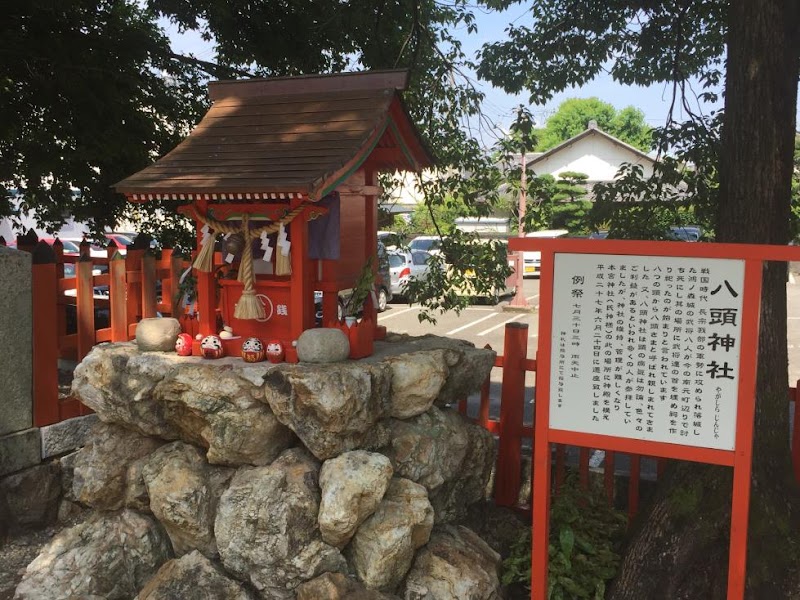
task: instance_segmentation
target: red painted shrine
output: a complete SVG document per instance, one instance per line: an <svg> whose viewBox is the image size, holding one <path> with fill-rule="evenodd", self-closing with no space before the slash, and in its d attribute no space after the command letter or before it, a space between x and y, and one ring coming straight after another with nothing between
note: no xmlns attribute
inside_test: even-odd
<svg viewBox="0 0 800 600"><path fill-rule="evenodd" d="M433 163L402 103L399 92L407 85L406 71L386 71L298 77L210 82L211 108L187 138L160 160L115 185L133 203L157 199L188 202L181 210L196 221L198 251L195 263L200 334L218 333L218 317L233 330L239 345L249 336L281 341L286 349L305 330L315 326L314 290L323 291L323 324L336 324L338 292L352 287L377 247L377 172L401 170L419 171ZM227 260L235 277L220 277L214 261L214 246L218 238L238 237L240 252L232 253L230 244L222 244L223 261ZM363 322L375 329L375 307L369 302L365 304ZM230 353L240 353L235 344Z"/></svg>

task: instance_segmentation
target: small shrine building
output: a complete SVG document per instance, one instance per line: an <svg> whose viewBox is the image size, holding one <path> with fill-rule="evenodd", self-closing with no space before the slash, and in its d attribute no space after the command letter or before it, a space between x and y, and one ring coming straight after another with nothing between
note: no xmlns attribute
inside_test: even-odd
<svg viewBox="0 0 800 600"><path fill-rule="evenodd" d="M173 200L187 203L181 210L196 221L198 253L195 260L200 334L217 334L220 317L240 341L249 336L281 341L288 349L304 330L315 327L314 291L323 292L323 324L333 325L337 319L338 292L352 288L377 248L378 172L402 170L418 172L434 163L402 103L400 92L407 86L407 71L371 71L356 73L210 82L209 89L212 106L186 139L158 161L114 185L130 201ZM215 238L237 236L242 251L236 254L223 248L223 258L237 274L235 278L220 278L214 260ZM375 307L368 301L364 307L364 319L375 323Z"/></svg>

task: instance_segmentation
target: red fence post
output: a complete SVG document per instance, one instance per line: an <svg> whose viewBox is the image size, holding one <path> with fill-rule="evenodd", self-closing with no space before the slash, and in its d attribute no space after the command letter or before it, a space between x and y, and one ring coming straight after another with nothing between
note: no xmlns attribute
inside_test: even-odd
<svg viewBox="0 0 800 600"><path fill-rule="evenodd" d="M628 495L628 513L629 523L632 522L638 512L639 502L639 486L641 474L641 456L638 454L630 454L630 471Z"/></svg>
<svg viewBox="0 0 800 600"><path fill-rule="evenodd" d="M506 506L515 506L519 493L521 474L521 433L524 415L525 379L526 371L524 365L527 355L528 325L524 323L513 322L507 324L505 328L503 371L499 428L499 443L495 497L497 505Z"/></svg>
<svg viewBox="0 0 800 600"><path fill-rule="evenodd" d="M128 339L132 337L130 330L130 325L136 323L140 320L142 315L141 306L141 291L142 287L141 280L141 268L142 264L141 260L145 250L133 248L131 244L127 249L125 258L126 268L126 312L129 328Z"/></svg>
<svg viewBox="0 0 800 600"><path fill-rule="evenodd" d="M214 272L207 272L196 270L197 284L197 303L198 307L204 307L198 316L199 326L199 333L206 335L212 334L217 331L216 310L217 303L216 284Z"/></svg>
<svg viewBox="0 0 800 600"><path fill-rule="evenodd" d="M169 286L163 285L163 289L168 291L162 291L162 302L170 306L170 313L172 317L180 320L183 314L182 302L183 300L182 296L179 292L180 286L180 278L185 268L183 265L183 258L179 255L174 254L170 250L169 263Z"/></svg>
<svg viewBox="0 0 800 600"><path fill-rule="evenodd" d="M615 451L605 451L604 484L609 506L613 507L614 503L615 489Z"/></svg>
<svg viewBox="0 0 800 600"><path fill-rule="evenodd" d="M59 422L58 374L59 342L57 303L58 299L58 287L56 271L52 249L44 242L40 242L32 254L32 326L33 378L32 384L33 400L33 425L39 427Z"/></svg>
<svg viewBox="0 0 800 600"><path fill-rule="evenodd" d="M82 256L76 264L76 301L77 323L77 360L81 361L89 352L95 344L95 321L94 298L93 264L89 258Z"/></svg>
<svg viewBox="0 0 800 600"><path fill-rule="evenodd" d="M584 447L580 447L579 452L579 481L581 489L585 491L589 489L589 472L590 448Z"/></svg>
<svg viewBox="0 0 800 600"><path fill-rule="evenodd" d="M156 264L155 257L149 252L145 252L141 262L142 266L142 318L153 318L157 316L156 287Z"/></svg>
<svg viewBox="0 0 800 600"><path fill-rule="evenodd" d="M124 258L116 251L109 261L109 291L110 319L112 342L117 342L128 341L128 327L127 312L126 289L126 264Z"/></svg>

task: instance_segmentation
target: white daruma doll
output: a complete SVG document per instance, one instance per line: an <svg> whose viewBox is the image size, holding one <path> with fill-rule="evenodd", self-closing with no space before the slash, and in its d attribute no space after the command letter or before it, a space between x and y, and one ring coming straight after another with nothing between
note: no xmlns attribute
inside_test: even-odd
<svg viewBox="0 0 800 600"><path fill-rule="evenodd" d="M223 357L225 354L221 339L216 335L210 335L203 338L201 342L201 352L203 357L209 359L217 359Z"/></svg>
<svg viewBox="0 0 800 600"><path fill-rule="evenodd" d="M242 359L246 362L251 363L260 362L265 359L265 349L261 340L255 337L251 337L246 339L241 348Z"/></svg>

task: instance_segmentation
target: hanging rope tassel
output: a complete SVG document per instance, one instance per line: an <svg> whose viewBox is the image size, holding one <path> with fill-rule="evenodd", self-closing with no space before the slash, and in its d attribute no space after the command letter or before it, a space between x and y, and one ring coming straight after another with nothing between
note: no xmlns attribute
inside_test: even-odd
<svg viewBox="0 0 800 600"><path fill-rule="evenodd" d="M197 255L193 264L193 267L202 272L211 272L213 268L213 264L214 252L217 234L216 232L207 236L202 243L201 248Z"/></svg>
<svg viewBox="0 0 800 600"><path fill-rule="evenodd" d="M256 295L255 286L255 278L253 269L252 240L252 234L249 225L249 215L245 214L242 218L242 231L245 243L239 271L238 280L243 283L244 288L241 296L234 309L234 318L248 320L264 319L266 315L263 305Z"/></svg>

